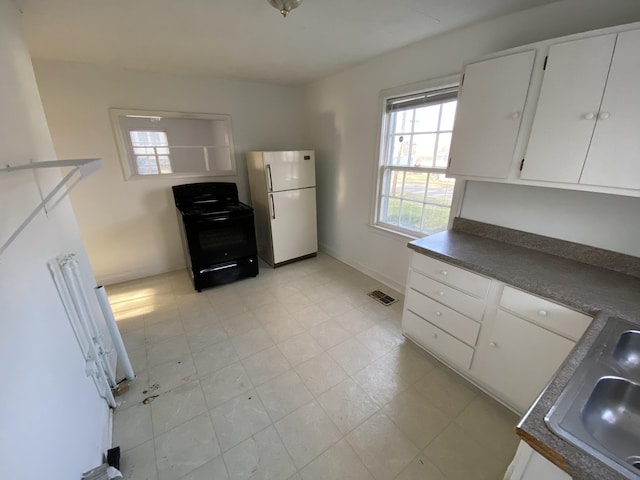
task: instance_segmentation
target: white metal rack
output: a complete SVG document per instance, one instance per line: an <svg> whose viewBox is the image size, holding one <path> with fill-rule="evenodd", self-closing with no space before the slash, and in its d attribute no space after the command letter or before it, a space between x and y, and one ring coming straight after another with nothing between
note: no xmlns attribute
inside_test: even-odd
<svg viewBox="0 0 640 480"><path fill-rule="evenodd" d="M78 174L76 178L50 208L51 211L62 199L66 197L73 188L84 178L99 170L102 164L102 160L98 158L93 158L89 159L77 159L45 161L19 165L14 166L8 165L4 168L0 168L0 172L12 172L22 170L32 170L48 168L52 168L73 167L63 178L42 200L20 225L10 237L4 242L0 248L0 256L35 217L60 191L72 178Z"/></svg>

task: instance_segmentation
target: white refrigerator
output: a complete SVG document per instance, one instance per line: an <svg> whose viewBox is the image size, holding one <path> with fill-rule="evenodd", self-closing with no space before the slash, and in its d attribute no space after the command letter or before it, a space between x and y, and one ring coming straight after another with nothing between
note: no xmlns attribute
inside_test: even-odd
<svg viewBox="0 0 640 480"><path fill-rule="evenodd" d="M317 224L316 203L315 158L314 151L271 151L259 152L247 152L246 156L252 204L255 214L258 254L265 262L274 267L317 254Z"/></svg>

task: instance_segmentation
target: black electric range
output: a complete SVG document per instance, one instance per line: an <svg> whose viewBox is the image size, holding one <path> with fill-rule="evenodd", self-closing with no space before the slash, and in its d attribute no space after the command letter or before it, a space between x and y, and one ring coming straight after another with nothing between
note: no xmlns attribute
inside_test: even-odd
<svg viewBox="0 0 640 480"><path fill-rule="evenodd" d="M236 184L225 182L207 182L172 186L172 190L178 214L186 262L194 284L196 291L248 277L255 277L258 273L258 267L253 208L239 201Z"/></svg>

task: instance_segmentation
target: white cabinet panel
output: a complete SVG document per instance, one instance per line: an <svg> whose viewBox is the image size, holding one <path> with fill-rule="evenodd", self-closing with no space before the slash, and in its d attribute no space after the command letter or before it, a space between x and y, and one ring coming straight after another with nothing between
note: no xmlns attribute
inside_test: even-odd
<svg viewBox="0 0 640 480"><path fill-rule="evenodd" d="M487 384L509 403L521 411L525 411L535 399L562 363L575 344L562 337L499 309L486 344L478 347L478 351L483 353L473 365L480 380Z"/></svg>
<svg viewBox="0 0 640 480"><path fill-rule="evenodd" d="M513 162L514 151L530 81L536 50L531 50L469 64L465 67L464 81L459 98L454 128L451 150L451 159L448 174L454 176L472 176L498 178L506 178Z"/></svg>
<svg viewBox="0 0 640 480"><path fill-rule="evenodd" d="M410 289L405 301L405 308L425 319L431 323L471 346L474 346L477 340L480 329L480 324L431 299L412 289Z"/></svg>
<svg viewBox="0 0 640 480"><path fill-rule="evenodd" d="M571 480L571 477L565 472L533 450L529 445L522 441L520 441L515 457L506 474L503 480Z"/></svg>
<svg viewBox="0 0 640 480"><path fill-rule="evenodd" d="M312 188L270 193L268 206L270 215L273 249L273 258L275 264L318 252L317 251L316 188Z"/></svg>
<svg viewBox="0 0 640 480"><path fill-rule="evenodd" d="M616 39L616 33L552 45L549 50L546 69L520 179L539 180L555 182L578 183L586 157L601 103Z"/></svg>
<svg viewBox="0 0 640 480"><path fill-rule="evenodd" d="M402 328L404 333L418 343L423 346L428 350L458 366L468 370L470 366L474 350L462 342L409 311L405 309L402 322Z"/></svg>
<svg viewBox="0 0 640 480"><path fill-rule="evenodd" d="M453 288L438 282L415 271L412 271L410 279L410 286L417 291L436 300L441 303L475 320L481 321L485 304L484 300L473 297Z"/></svg>
<svg viewBox="0 0 640 480"><path fill-rule="evenodd" d="M640 189L640 89L637 85L640 74L640 30L619 33L605 92L585 166L579 183L634 189Z"/></svg>
<svg viewBox="0 0 640 480"><path fill-rule="evenodd" d="M593 319L588 316L544 299L505 285L500 302L501 306L545 328L577 341L583 334Z"/></svg>
<svg viewBox="0 0 640 480"><path fill-rule="evenodd" d="M417 271L438 281L452 286L458 289L480 298L485 298L491 281L487 278L466 270L451 265L427 256L414 252L412 258L412 269Z"/></svg>

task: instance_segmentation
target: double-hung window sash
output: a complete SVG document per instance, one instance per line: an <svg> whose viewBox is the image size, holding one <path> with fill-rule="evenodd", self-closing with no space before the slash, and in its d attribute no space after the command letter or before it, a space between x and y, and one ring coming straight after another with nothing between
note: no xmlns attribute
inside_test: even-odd
<svg viewBox="0 0 640 480"><path fill-rule="evenodd" d="M458 87L454 86L405 96L386 99L383 123L384 133L377 212L377 224L395 230L416 236L433 233L446 229L448 222L455 181L445 177L454 120Z"/></svg>

